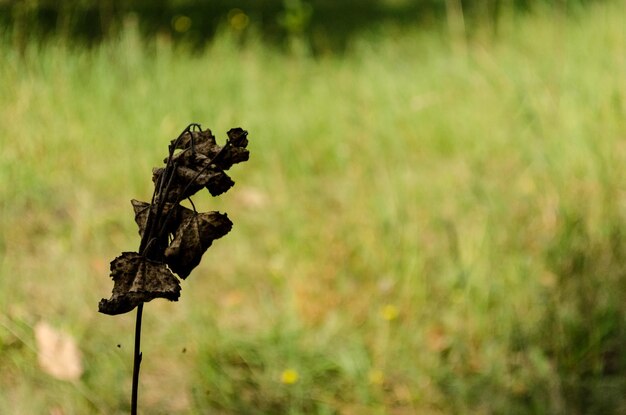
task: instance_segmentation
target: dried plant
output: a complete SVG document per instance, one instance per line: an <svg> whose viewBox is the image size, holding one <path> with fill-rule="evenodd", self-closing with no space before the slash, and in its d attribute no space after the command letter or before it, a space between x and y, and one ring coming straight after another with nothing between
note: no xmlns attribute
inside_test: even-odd
<svg viewBox="0 0 626 415"><path fill-rule="evenodd" d="M157 298L164 298L176 302L180 295L180 281L174 274L185 280L200 262L203 255L215 239L221 238L231 230L232 224L226 214L215 212L202 213L196 211L191 197L204 187L215 197L227 191L235 184L225 172L234 164L249 160L247 132L237 127L227 132L228 139L224 146L219 146L210 130L202 130L200 124L190 124L169 146L169 155L164 161L165 167L153 169L154 192L150 203L132 200L133 206L141 240L138 252L124 252L110 263L111 277L114 282L111 299L101 299L99 306L99 312L111 315L124 314L137 307L131 409L131 413L136 415L139 372L141 361L140 341L143 304ZM182 200L189 200L192 210L180 205Z"/></svg>

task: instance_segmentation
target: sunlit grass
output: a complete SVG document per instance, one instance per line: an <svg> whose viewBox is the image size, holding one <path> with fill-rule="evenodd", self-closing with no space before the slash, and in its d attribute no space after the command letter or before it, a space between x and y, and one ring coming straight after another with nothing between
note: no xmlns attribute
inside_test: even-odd
<svg viewBox="0 0 626 415"><path fill-rule="evenodd" d="M190 122L201 122L223 140L228 129L239 125L250 132L251 162L233 169L236 188L219 198L197 197L198 208L226 211L235 224L232 232L208 251L201 265L184 284L180 303L151 302L145 310L141 406L146 413L342 414L483 413L619 413L626 405L625 319L626 239L624 220L626 171L626 12L623 6L604 4L578 17L548 15L506 19L497 40L475 39L464 48L452 48L444 35L387 29L361 34L345 55L310 57L305 54L284 54L253 40L242 47L225 33L198 55L174 47L164 39L139 40L131 30L91 50L66 47L62 41L32 42L20 53L8 39L1 43L0 88L0 305L0 413L17 413L119 413L129 412L133 316L113 318L96 313L97 303L110 292L107 263L121 251L138 249L130 198L147 199L151 193L151 168L162 162L164 145ZM77 384L54 380L38 370L32 328L40 318L74 335L84 353L86 372Z"/></svg>

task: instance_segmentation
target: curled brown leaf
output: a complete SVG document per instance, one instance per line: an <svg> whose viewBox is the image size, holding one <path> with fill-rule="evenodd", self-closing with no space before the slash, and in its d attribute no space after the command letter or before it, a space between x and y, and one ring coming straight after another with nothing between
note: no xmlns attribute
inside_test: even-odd
<svg viewBox="0 0 626 415"><path fill-rule="evenodd" d="M157 212L157 206L153 206L149 203L133 199L131 201L135 214L135 221L138 226L140 235L144 234L151 206L154 216ZM168 216L172 210L171 218L168 222L168 226L166 230L171 233L177 226L177 211L180 205L174 205L170 203L165 203L161 215Z"/></svg>
<svg viewBox="0 0 626 415"><path fill-rule="evenodd" d="M187 131L183 133L180 139L176 139L171 141L170 146L174 146L174 149L183 149L190 148L193 142L194 146L210 144L208 145L215 145L216 141L210 129L207 129L203 131Z"/></svg>
<svg viewBox="0 0 626 415"><path fill-rule="evenodd" d="M141 303L150 301L155 298L165 298L175 302L180 296L180 286L178 280L167 267L164 263L149 260L135 252L125 252L111 262L111 277L114 283L111 299L102 299L99 304L99 312L112 315L125 313L132 310Z"/></svg>
<svg viewBox="0 0 626 415"><path fill-rule="evenodd" d="M185 208L181 208L185 210L181 213L183 218L175 234L174 238L165 251L165 262L180 278L185 279L199 263L204 253L211 245L214 240L220 238L228 233L232 228L232 223L226 215L218 212L198 213Z"/></svg>

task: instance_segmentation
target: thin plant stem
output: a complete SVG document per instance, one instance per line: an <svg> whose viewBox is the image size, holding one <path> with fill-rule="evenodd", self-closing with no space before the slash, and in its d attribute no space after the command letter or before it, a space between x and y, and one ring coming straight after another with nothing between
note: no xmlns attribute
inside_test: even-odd
<svg viewBox="0 0 626 415"><path fill-rule="evenodd" d="M190 135L191 152L195 153L195 145L193 135L193 129L201 130L200 124L190 124L169 147L169 155L167 159L166 166L155 186L144 231L140 243L139 254L150 260L162 261L162 258L154 258L156 252L151 248L153 242L158 242L166 236L167 225L172 216L173 208L163 217L164 210L174 178L176 174L177 163L173 158L175 149L186 133ZM135 329L131 406L131 415L137 415L139 378L142 355L140 344L143 308L143 302L137 306ZM215 167L214 164L232 145L230 138L214 157L190 180L177 197L174 205L178 204L185 193L208 168ZM195 206L189 197L188 198L195 212ZM156 203L156 210L152 209Z"/></svg>
<svg viewBox="0 0 626 415"><path fill-rule="evenodd" d="M186 132L192 135L190 128L195 124L192 124L183 131L170 149L166 167L153 194L151 205L146 223L147 227L142 236L139 251L140 255L145 255L149 254L149 248L154 236L153 234L161 216L165 200L169 191L176 166L176 163L172 168L172 157L176 146ZM131 415L137 415L139 380L140 368L142 359L141 344L141 334L143 307L143 303L140 303L137 307L134 344L133 370L131 400ZM157 212L152 212L152 206L158 200ZM170 177L164 189L163 188L167 173L170 173ZM193 145L193 135L191 139Z"/></svg>
<svg viewBox="0 0 626 415"><path fill-rule="evenodd" d="M137 310L135 330L134 350L133 371L132 386L131 409L131 415L137 415L138 392L139 374L142 357L140 344L141 336L142 315L143 309L143 303L138 305Z"/></svg>

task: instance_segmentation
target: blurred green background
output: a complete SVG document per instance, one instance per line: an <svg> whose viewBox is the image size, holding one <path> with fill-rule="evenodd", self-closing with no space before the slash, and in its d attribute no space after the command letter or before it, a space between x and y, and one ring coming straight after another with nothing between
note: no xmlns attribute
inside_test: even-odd
<svg viewBox="0 0 626 415"><path fill-rule="evenodd" d="M137 250L139 240L129 199L149 200L152 193L151 168L162 163L169 141L191 122L199 122L223 141L228 128L240 126L250 132L251 161L233 167L234 189L216 199L201 193L194 200L198 209L228 212L235 229L211 248L184 286L179 303L156 300L145 306L140 411L155 414L626 414L626 4L622 1L295 1L99 1L3 1L0 7L0 414L123 414L129 411L134 313L112 318L96 312L99 299L110 295L109 261L121 252ZM78 346L83 370L70 381L51 374L42 361L46 344L37 333L43 322Z"/></svg>

